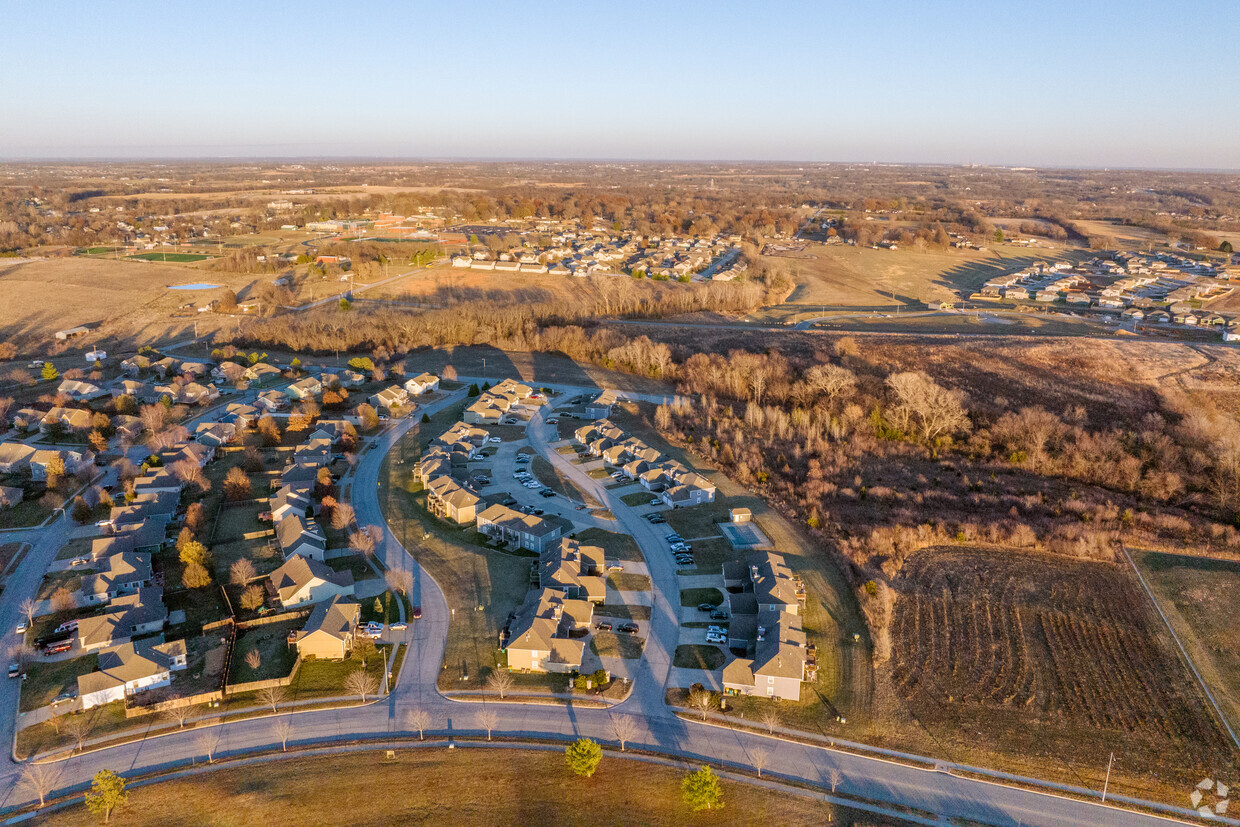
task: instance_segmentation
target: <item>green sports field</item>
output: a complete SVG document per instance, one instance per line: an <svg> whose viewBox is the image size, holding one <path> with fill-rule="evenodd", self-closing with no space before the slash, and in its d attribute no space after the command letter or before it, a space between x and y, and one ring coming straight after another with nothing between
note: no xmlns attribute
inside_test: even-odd
<svg viewBox="0 0 1240 827"><path fill-rule="evenodd" d="M153 252L148 252L128 256L127 258L151 261L183 263L190 263L206 260L212 256L200 254Z"/></svg>

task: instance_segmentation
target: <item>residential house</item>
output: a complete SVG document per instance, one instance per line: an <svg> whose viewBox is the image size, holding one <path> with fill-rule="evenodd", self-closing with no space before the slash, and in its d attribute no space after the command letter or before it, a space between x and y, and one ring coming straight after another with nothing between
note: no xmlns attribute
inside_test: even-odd
<svg viewBox="0 0 1240 827"><path fill-rule="evenodd" d="M154 373L162 379L166 379L170 375L175 375L178 361L171 357L166 357L155 362L150 363L149 367Z"/></svg>
<svg viewBox="0 0 1240 827"><path fill-rule="evenodd" d="M342 660L350 655L360 619L360 605L337 595L316 605L302 630L293 634L292 639L301 657L314 657L322 659Z"/></svg>
<svg viewBox="0 0 1240 827"><path fill-rule="evenodd" d="M30 462L36 451L33 447L19 442L6 442L0 443L0 474L16 474L29 468Z"/></svg>
<svg viewBox="0 0 1240 827"><path fill-rule="evenodd" d="M144 355L139 354L122 361L120 366L123 373L130 376L138 376L141 372L149 369L151 365L151 360Z"/></svg>
<svg viewBox="0 0 1240 827"><path fill-rule="evenodd" d="M208 422L199 423L195 430L194 438L199 444L216 449L232 442L236 438L237 427L234 422Z"/></svg>
<svg viewBox="0 0 1240 827"><path fill-rule="evenodd" d="M0 509L7 508L20 504L24 498L24 489L18 487L6 486L0 486Z"/></svg>
<svg viewBox="0 0 1240 827"><path fill-rule="evenodd" d="M437 390L439 386L439 378L430 373L423 373L416 377L407 380L404 384L404 389L411 395L419 396Z"/></svg>
<svg viewBox="0 0 1240 827"><path fill-rule="evenodd" d="M64 379L57 389L57 395L62 395L76 402L84 402L108 395L107 391L97 385L86 381L70 379Z"/></svg>
<svg viewBox="0 0 1240 827"><path fill-rule="evenodd" d="M269 576L270 588L285 609L310 605L339 596L352 597L354 593L354 582L352 574L348 569L340 572L334 571L323 562L295 554Z"/></svg>
<svg viewBox="0 0 1240 827"><path fill-rule="evenodd" d="M259 362L246 369L242 377L252 385L264 385L278 381L281 376L281 371L277 368L271 365Z"/></svg>
<svg viewBox="0 0 1240 827"><path fill-rule="evenodd" d="M150 561L133 551L116 554L106 558L106 566L103 571L83 577L79 591L83 604L106 604L116 597L137 592L141 588L150 585L152 574Z"/></svg>
<svg viewBox="0 0 1240 827"><path fill-rule="evenodd" d="M539 556L539 581L542 588L556 590L564 593L566 597L600 603L604 601L606 594L604 551L601 547L584 545L573 539L563 538L556 543L543 550Z"/></svg>
<svg viewBox="0 0 1240 827"><path fill-rule="evenodd" d="M142 587L134 593L115 598L109 604L109 611L101 615L81 618L78 623L78 640L83 651L91 651L128 642L131 638L162 631L168 619L168 611L162 600L163 592L159 587Z"/></svg>
<svg viewBox="0 0 1240 827"><path fill-rule="evenodd" d="M478 518L478 504L482 501L476 494L460 484L450 476L439 476L429 482L427 507L432 514L460 525L468 525Z"/></svg>
<svg viewBox="0 0 1240 827"><path fill-rule="evenodd" d="M29 459L31 479L37 481L46 481L48 465L57 457L62 461L65 474L70 475L74 474L93 463L94 456L91 452L84 450L52 449L37 450Z"/></svg>
<svg viewBox="0 0 1240 827"><path fill-rule="evenodd" d="M111 424L117 436L124 440L134 441L146 429L140 417L122 414L117 414L111 418Z"/></svg>
<svg viewBox="0 0 1240 827"><path fill-rule="evenodd" d="M150 493L173 492L179 496L183 488L183 483L171 469L166 467L151 469L144 475L135 479L134 486L134 494Z"/></svg>
<svg viewBox="0 0 1240 827"><path fill-rule="evenodd" d="M585 643L584 639L570 637L572 631L589 628L595 605L587 600L570 598L555 590L545 589L540 591L531 591L509 626L505 648L509 669L527 671L565 673L580 670Z"/></svg>
<svg viewBox="0 0 1240 827"><path fill-rule="evenodd" d="M561 538L563 534L565 521L557 517L541 517L525 514L500 504L494 504L487 508L477 516L477 527L478 531L498 541L511 543L531 551L541 553Z"/></svg>
<svg viewBox="0 0 1240 827"><path fill-rule="evenodd" d="M320 380L312 377L306 377L289 385L288 390L288 394L292 397L299 400L317 398L323 392L323 386Z"/></svg>
<svg viewBox="0 0 1240 827"><path fill-rule="evenodd" d="M249 429L255 426L262 413L258 408L247 404L239 403L230 403L226 407L222 421L231 422L240 430Z"/></svg>
<svg viewBox="0 0 1240 827"><path fill-rule="evenodd" d="M269 507L271 512L273 524L278 525L288 516L296 515L304 518L313 513L315 504L311 496L314 485L313 481L283 484L276 493L269 498Z"/></svg>
<svg viewBox="0 0 1240 827"><path fill-rule="evenodd" d="M365 383L366 379L365 374L350 370L343 370L338 375L339 385L344 388L356 387Z"/></svg>
<svg viewBox="0 0 1240 827"><path fill-rule="evenodd" d="M15 430L25 433L38 429L46 413L32 408L22 408L12 415L11 423Z"/></svg>
<svg viewBox="0 0 1240 827"><path fill-rule="evenodd" d="M790 612L760 611L757 616L756 635L752 657L736 658L724 666L722 681L725 690L733 693L799 701L802 682L807 679L807 667L811 660L801 617Z"/></svg>
<svg viewBox="0 0 1240 827"><path fill-rule="evenodd" d="M90 411L82 409L72 408L55 407L42 417L39 427L40 432L47 433L54 427L58 426L67 431L74 431L79 432L89 430L91 426L92 416Z"/></svg>
<svg viewBox="0 0 1240 827"><path fill-rule="evenodd" d="M164 643L144 641L127 643L99 652L97 670L77 678L78 695L83 710L122 700L133 694L170 685L172 672L185 669L187 665L187 653L185 640Z"/></svg>
<svg viewBox="0 0 1240 827"><path fill-rule="evenodd" d="M613 408L617 401L617 394L612 390L608 389L602 391L586 404L585 412L588 417L595 419L604 419L611 416Z"/></svg>
<svg viewBox="0 0 1240 827"><path fill-rule="evenodd" d="M298 555L311 558L322 562L326 554L326 540L315 521L294 513L286 516L277 524L277 541L285 559Z"/></svg>
<svg viewBox="0 0 1240 827"><path fill-rule="evenodd" d="M399 410L409 406L409 393L401 386L393 385L371 396L370 401L377 411L393 415Z"/></svg>
<svg viewBox="0 0 1240 827"><path fill-rule="evenodd" d="M262 411L269 413L287 409L290 405L289 396L282 391L276 390L270 390L260 393L255 401L254 406Z"/></svg>
<svg viewBox="0 0 1240 827"><path fill-rule="evenodd" d="M179 505L179 494L172 492L151 492L138 494L132 499L112 508L109 517L109 522L114 526L118 526L150 522L165 526L175 520Z"/></svg>

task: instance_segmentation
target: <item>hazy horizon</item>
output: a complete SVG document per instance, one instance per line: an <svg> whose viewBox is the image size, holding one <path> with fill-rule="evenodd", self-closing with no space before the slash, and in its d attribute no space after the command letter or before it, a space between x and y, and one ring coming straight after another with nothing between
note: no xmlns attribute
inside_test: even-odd
<svg viewBox="0 0 1240 827"><path fill-rule="evenodd" d="M424 7L222 3L203 9L130 2L24 7L0 33L9 73L1 95L0 160L318 159L861 163L1226 171L1240 169L1240 109L1230 105L1240 91L1240 56L1228 42L1226 2L1203 0L1168 9L1150 2L1101 2L1082 7L1057 0L1006 8L954 0L932 5L891 1L880 9L797 4L759 11L738 3L628 4L619 9L558 3L518 7L483 3Z"/></svg>

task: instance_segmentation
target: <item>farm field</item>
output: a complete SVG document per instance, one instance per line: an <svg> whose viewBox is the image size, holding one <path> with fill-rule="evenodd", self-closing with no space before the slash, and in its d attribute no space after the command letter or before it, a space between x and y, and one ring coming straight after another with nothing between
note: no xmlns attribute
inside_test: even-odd
<svg viewBox="0 0 1240 827"><path fill-rule="evenodd" d="M1033 765L1039 775L1061 774L1087 786L1114 750L1121 766L1111 780L1113 789L1125 788L1135 794L1168 796L1181 782L1187 788L1202 775L1235 773L1237 759L1220 727L1214 721L1136 583L1119 566L1035 555L954 547L925 550L909 558L894 584L899 593L892 623L892 674L895 690L912 715L956 761L991 752ZM1153 766L1163 767L1156 791L1131 780Z"/></svg>
<svg viewBox="0 0 1240 827"><path fill-rule="evenodd" d="M1240 563L1175 554L1133 551L1132 556L1175 632L1216 699L1234 731L1240 732L1240 620L1234 611L1236 595L1240 593Z"/></svg>
<svg viewBox="0 0 1240 827"><path fill-rule="evenodd" d="M874 817L742 783L722 780L724 809L692 814L681 800L680 782L685 770L605 756L596 775L584 782L566 768L562 750L542 752L504 749L502 759L491 750L466 748L447 752L441 749L399 751L395 760L384 760L380 752L309 758L291 758L262 765L260 773L245 767L219 769L207 774L132 789L127 805L112 817L118 827L248 824L378 825L451 823L456 825L547 824L579 824L585 812L605 813L610 824L740 825L765 820L783 825L817 825L830 818L834 825L874 824ZM41 823L54 827L83 824L88 817L80 804L46 815ZM215 812L184 806L187 800L228 801L228 807ZM400 790L399 795L374 795L375 790ZM885 817L882 824L902 824Z"/></svg>

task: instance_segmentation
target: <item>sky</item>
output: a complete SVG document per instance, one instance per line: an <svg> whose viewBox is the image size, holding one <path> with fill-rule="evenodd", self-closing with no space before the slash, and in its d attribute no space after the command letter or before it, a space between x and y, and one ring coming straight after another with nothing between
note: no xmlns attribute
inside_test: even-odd
<svg viewBox="0 0 1240 827"><path fill-rule="evenodd" d="M1240 49L1233 34L1235 0L1161 2L1096 0L793 2L425 2L375 3L263 2L157 3L152 2L5 2L0 37L0 159L77 158L321 157L861 161L1045 166L1240 169Z"/></svg>

